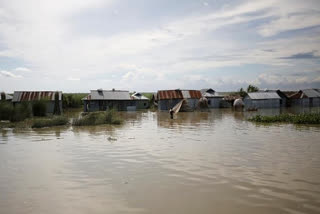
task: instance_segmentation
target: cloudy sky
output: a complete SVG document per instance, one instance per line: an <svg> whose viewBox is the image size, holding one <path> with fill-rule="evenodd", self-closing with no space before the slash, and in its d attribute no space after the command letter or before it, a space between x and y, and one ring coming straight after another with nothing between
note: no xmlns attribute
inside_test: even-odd
<svg viewBox="0 0 320 214"><path fill-rule="evenodd" d="M183 0L179 1L165 0L6 0L0 0L0 91L11 92L15 90L62 90L68 92L84 92L98 88L109 89L113 88L140 91L154 91L158 89L193 88L198 89L210 87L218 91L227 91L236 90L249 84L255 84L261 88L277 88L288 89L320 87L320 0L263 0L259 1L225 0Z"/></svg>

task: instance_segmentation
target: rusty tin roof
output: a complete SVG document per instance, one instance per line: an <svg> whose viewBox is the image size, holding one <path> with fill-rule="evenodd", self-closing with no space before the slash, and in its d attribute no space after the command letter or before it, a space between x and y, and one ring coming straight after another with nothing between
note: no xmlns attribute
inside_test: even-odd
<svg viewBox="0 0 320 214"><path fill-rule="evenodd" d="M45 100L49 100L54 101L56 91L15 91L13 95L12 103L13 102L19 102L28 101ZM62 92L60 91L58 91L59 95L59 100L62 100Z"/></svg>
<svg viewBox="0 0 320 214"><path fill-rule="evenodd" d="M164 90L158 91L157 97L158 95L158 100L175 99L200 99L202 96L200 91L198 90L182 90L179 89L175 90Z"/></svg>

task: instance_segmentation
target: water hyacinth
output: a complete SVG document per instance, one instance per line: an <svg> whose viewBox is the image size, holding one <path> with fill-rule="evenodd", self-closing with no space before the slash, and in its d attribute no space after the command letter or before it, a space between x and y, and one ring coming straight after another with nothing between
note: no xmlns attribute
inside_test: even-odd
<svg viewBox="0 0 320 214"><path fill-rule="evenodd" d="M320 113L303 113L301 114L296 114L298 115L290 114L284 114L272 116L264 116L258 115L249 119L249 121L255 122L268 123L283 122L287 123L302 124L320 124Z"/></svg>
<svg viewBox="0 0 320 214"><path fill-rule="evenodd" d="M72 125L77 126L89 126L93 125L110 124L121 124L122 122L122 121L119 117L116 111L112 109L105 112L95 112L89 113L85 115L80 118L74 119Z"/></svg>
<svg viewBox="0 0 320 214"><path fill-rule="evenodd" d="M38 128L49 127L56 126L67 125L69 121L67 117L61 116L57 116L59 117L54 117L47 119L35 119L33 123L32 128Z"/></svg>

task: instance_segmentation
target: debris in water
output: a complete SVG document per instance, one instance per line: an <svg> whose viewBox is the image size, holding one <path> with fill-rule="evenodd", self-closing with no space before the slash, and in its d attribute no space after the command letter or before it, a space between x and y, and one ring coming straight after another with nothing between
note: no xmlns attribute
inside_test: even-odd
<svg viewBox="0 0 320 214"><path fill-rule="evenodd" d="M108 139L108 141L117 141L117 139L110 136L106 139Z"/></svg>

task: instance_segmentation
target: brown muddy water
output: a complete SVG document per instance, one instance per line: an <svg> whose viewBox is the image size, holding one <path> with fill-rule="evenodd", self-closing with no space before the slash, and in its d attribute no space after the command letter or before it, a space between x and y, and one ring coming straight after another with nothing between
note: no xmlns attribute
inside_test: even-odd
<svg viewBox="0 0 320 214"><path fill-rule="evenodd" d="M179 113L175 119L171 120L168 113L160 113L151 111L122 113L126 121L122 126L68 127L23 130L5 129L0 130L0 214L55 213L79 214L86 213L167 213L178 214L199 213L203 214L222 213L320 213L320 126L300 126L288 124L279 124L265 125L248 122L244 119L257 112L250 113L234 112L230 110L217 110L209 112ZM266 111L257 113L277 115L280 111Z"/></svg>

